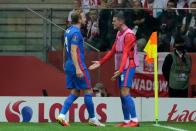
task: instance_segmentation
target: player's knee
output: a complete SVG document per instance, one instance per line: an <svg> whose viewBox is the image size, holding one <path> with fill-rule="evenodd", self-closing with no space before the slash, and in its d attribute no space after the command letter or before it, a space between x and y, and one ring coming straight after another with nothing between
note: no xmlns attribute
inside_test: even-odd
<svg viewBox="0 0 196 131"><path fill-rule="evenodd" d="M83 93L88 94L92 94L93 93L92 89L87 89L83 91L85 92Z"/></svg>
<svg viewBox="0 0 196 131"><path fill-rule="evenodd" d="M129 88L124 87L122 88L121 89L121 95L124 96L129 95Z"/></svg>
<svg viewBox="0 0 196 131"><path fill-rule="evenodd" d="M75 90L75 89L71 91L71 93L78 97L79 97L80 93L80 91L79 90Z"/></svg>

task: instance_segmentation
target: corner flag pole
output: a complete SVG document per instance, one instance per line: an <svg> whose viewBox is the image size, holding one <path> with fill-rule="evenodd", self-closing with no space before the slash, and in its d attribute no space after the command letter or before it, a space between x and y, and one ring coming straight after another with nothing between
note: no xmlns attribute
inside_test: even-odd
<svg viewBox="0 0 196 131"><path fill-rule="evenodd" d="M157 125L158 123L158 63L157 42L158 41L157 38L157 32L153 32L150 37L144 49L144 50L147 54L145 59L147 63L152 64L150 63L154 63L154 97L155 95L154 101L154 105L155 109L154 107L155 119Z"/></svg>
<svg viewBox="0 0 196 131"><path fill-rule="evenodd" d="M154 59L154 93L155 97L154 101L155 105L154 103L155 109L155 121L157 125L158 123L158 116L159 118L158 113L159 113L158 110L159 110L158 107L158 57L157 59L158 55L156 55ZM157 48L156 49L157 51Z"/></svg>

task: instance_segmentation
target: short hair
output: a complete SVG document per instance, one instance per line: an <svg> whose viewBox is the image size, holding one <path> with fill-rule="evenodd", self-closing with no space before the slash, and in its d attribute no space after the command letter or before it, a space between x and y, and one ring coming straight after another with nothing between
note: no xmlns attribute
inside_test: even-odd
<svg viewBox="0 0 196 131"><path fill-rule="evenodd" d="M125 21L125 17L123 12L121 11L117 12L113 17L116 17L117 19Z"/></svg>
<svg viewBox="0 0 196 131"><path fill-rule="evenodd" d="M80 21L78 20L82 18L81 17L82 10L76 10L72 13L71 17L72 21L72 24L76 24Z"/></svg>
<svg viewBox="0 0 196 131"><path fill-rule="evenodd" d="M175 37L175 41L174 46L184 46L185 42L184 44L185 40L183 36L182 35L182 34L178 33L180 34L176 34Z"/></svg>

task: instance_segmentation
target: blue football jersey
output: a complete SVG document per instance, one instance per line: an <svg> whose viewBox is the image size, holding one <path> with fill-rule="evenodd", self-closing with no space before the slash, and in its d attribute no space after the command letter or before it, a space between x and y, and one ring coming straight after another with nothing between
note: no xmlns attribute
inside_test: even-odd
<svg viewBox="0 0 196 131"><path fill-rule="evenodd" d="M75 45L79 48L77 48L78 61L79 65L82 70L87 69L86 64L85 66L84 51L84 39L79 28L75 26L71 26L65 31L64 35L65 43L64 41L64 46L66 50L66 60L64 66L65 71L70 71L74 73L75 73L75 66L74 66L71 54L71 45Z"/></svg>

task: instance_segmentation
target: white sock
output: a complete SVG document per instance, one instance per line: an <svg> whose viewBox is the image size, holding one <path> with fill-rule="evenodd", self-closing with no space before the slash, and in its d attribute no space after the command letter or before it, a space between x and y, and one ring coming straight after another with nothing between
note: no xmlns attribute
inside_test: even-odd
<svg viewBox="0 0 196 131"><path fill-rule="evenodd" d="M137 122L138 122L138 118L136 116L135 118L131 118L132 121Z"/></svg>
<svg viewBox="0 0 196 131"><path fill-rule="evenodd" d="M124 123L129 123L131 121L129 120L124 120Z"/></svg>
<svg viewBox="0 0 196 131"><path fill-rule="evenodd" d="M95 116L94 118L89 118L93 121L96 121L97 119Z"/></svg>
<svg viewBox="0 0 196 131"><path fill-rule="evenodd" d="M59 117L65 119L65 115L63 114L59 114L58 118Z"/></svg>

